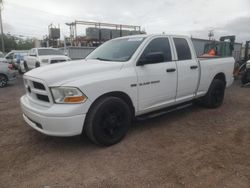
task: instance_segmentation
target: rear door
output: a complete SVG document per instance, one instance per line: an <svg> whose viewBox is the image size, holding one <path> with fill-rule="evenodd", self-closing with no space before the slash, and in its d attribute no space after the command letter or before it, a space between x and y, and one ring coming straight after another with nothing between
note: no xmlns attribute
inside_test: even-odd
<svg viewBox="0 0 250 188"><path fill-rule="evenodd" d="M147 54L154 53L164 53L164 59L162 62L152 63L154 62L149 62L143 65L137 65L136 70L138 78L138 90L139 108L140 112L151 111L161 107L169 105L175 102L176 91L177 83L177 76L176 63L172 60L173 54L170 42L168 37L158 37L152 39L145 48L141 55L139 60L144 59Z"/></svg>
<svg viewBox="0 0 250 188"><path fill-rule="evenodd" d="M195 95L197 89L199 78L199 69L198 64L193 48L189 47L193 44L190 44L190 40L187 40L187 38L175 37L173 37L173 43L175 47L177 70L178 68L178 83L176 99L177 102L187 101L193 98Z"/></svg>

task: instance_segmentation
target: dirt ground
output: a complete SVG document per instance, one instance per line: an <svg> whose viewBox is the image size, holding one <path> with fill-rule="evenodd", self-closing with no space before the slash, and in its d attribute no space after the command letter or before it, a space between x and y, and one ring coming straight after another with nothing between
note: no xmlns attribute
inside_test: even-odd
<svg viewBox="0 0 250 188"><path fill-rule="evenodd" d="M227 89L224 104L219 109L211 110L200 107L194 106L152 119L135 122L125 139L119 144L106 148L96 146L83 137L60 138L45 136L32 129L23 121L19 104L19 98L25 91L20 77L16 82L0 90L0 187L25 187L121 187L179 187L202 188L209 187L250 188L250 88L241 88L238 80L231 88Z"/></svg>

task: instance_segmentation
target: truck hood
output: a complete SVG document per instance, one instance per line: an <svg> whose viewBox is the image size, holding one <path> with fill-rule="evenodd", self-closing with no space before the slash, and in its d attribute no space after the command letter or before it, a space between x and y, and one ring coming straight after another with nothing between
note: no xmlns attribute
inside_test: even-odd
<svg viewBox="0 0 250 188"><path fill-rule="evenodd" d="M115 71L120 70L123 64L124 63L118 62L110 62L95 60L80 60L76 61L71 61L63 63L49 65L47 66L37 68L25 73L24 77L31 77L45 81L48 85L49 86L60 86L69 82L75 81L81 77L90 75L91 74L98 74L103 73L109 71Z"/></svg>

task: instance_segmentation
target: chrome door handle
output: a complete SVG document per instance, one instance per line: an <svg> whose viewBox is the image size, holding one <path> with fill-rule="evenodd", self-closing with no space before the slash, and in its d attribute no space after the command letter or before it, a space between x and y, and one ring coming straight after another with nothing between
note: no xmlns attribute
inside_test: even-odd
<svg viewBox="0 0 250 188"><path fill-rule="evenodd" d="M199 67L196 65L192 65L194 66L190 66L190 69L197 69Z"/></svg>
<svg viewBox="0 0 250 188"><path fill-rule="evenodd" d="M169 68L171 69L167 69L166 72L175 72L177 70L174 68Z"/></svg>

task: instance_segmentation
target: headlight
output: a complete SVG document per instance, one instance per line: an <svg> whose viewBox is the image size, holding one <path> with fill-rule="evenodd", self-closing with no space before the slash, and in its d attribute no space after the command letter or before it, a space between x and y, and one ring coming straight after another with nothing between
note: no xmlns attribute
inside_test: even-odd
<svg viewBox="0 0 250 188"><path fill-rule="evenodd" d="M86 101L87 99L87 98L79 89L72 87L52 87L51 90L54 100L55 103L82 103Z"/></svg>
<svg viewBox="0 0 250 188"><path fill-rule="evenodd" d="M49 63L49 59L42 59L41 62L44 63Z"/></svg>

